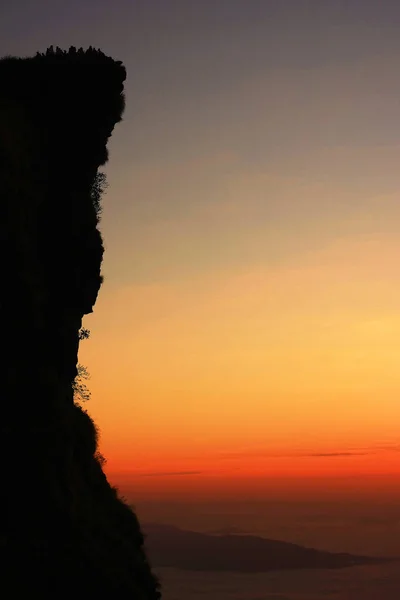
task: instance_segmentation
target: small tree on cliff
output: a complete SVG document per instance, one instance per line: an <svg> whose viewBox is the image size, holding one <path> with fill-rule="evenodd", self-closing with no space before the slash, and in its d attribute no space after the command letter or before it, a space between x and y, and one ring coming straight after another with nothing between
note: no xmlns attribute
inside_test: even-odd
<svg viewBox="0 0 400 600"><path fill-rule="evenodd" d="M96 213L97 221L99 221L101 217L102 210L101 201L102 196L108 186L105 173L101 172L97 172L96 176L92 185L91 192L91 197L94 208Z"/></svg>
<svg viewBox="0 0 400 600"><path fill-rule="evenodd" d="M86 367L79 363L77 366L77 375L73 383L74 398L74 402L78 403L87 401L91 398L91 393L87 386L85 382L86 380L90 379L90 375Z"/></svg>
<svg viewBox="0 0 400 600"><path fill-rule="evenodd" d="M85 366L79 363L78 362L77 369L77 375L73 383L74 398L74 402L79 403L83 402L87 402L91 397L91 393L87 386L85 382L90 378L90 374ZM81 328L79 332L79 340L89 339L90 335L90 330L85 328Z"/></svg>

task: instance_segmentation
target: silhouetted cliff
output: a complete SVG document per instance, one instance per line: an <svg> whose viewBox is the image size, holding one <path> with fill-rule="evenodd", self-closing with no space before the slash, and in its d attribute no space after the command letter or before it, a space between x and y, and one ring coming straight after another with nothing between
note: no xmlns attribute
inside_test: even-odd
<svg viewBox="0 0 400 600"><path fill-rule="evenodd" d="M7 57L0 61L0 245L2 265L2 291L0 299L0 315L3 349L0 371L1 376L3 477L5 506L0 515L1 546L5 557L2 564L2 585L10 585L10 595L1 593L4 598L22 597L26 594L44 598L61 598L68 595L123 597L143 600L159 598L158 583L152 574L143 550L143 537L136 517L106 480L97 448L97 430L89 415L73 402L73 390L82 317L93 309L101 283L102 239L97 227L102 180L97 171L108 159L106 144L124 109L123 85L126 75L123 65L94 49L50 50L27 59Z"/></svg>

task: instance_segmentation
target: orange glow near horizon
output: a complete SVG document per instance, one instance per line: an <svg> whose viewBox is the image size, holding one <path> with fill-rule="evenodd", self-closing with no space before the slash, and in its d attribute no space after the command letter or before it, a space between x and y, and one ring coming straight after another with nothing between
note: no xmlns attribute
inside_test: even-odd
<svg viewBox="0 0 400 600"><path fill-rule="evenodd" d="M81 360L90 367L93 400L88 407L102 431L101 448L108 460L107 471L114 482L132 487L138 495L205 494L212 489L215 495L242 494L243 487L255 495L271 493L269 482L285 481L284 489L294 488L300 494L306 480L311 494L331 479L345 490L350 478L357 477L359 489L379 488L378 480L385 482L382 489L395 490L400 472L398 435L400 378L398 374L400 319L393 307L400 298L400 286L391 281L390 272L400 253L394 239L343 240L301 265L222 274L213 272L184 282L136 286L102 291L95 314L85 321L97 339L82 343Z"/></svg>

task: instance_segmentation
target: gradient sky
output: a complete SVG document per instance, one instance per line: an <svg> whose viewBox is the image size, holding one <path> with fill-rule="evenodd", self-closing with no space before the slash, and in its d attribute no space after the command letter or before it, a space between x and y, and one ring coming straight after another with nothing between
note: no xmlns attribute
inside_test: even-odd
<svg viewBox="0 0 400 600"><path fill-rule="evenodd" d="M125 117L112 136L107 173L109 184L101 227L105 241L104 282L94 314L84 320L93 336L81 346L81 360L92 373L90 411L100 427L110 478L129 485L140 495L202 494L268 494L278 480L304 494L304 489L395 489L400 471L400 209L399 200L400 178L400 5L392 0L204 0L24 1L16 0L0 10L0 54L30 55L52 44L63 47L93 45L125 63L128 73Z"/></svg>

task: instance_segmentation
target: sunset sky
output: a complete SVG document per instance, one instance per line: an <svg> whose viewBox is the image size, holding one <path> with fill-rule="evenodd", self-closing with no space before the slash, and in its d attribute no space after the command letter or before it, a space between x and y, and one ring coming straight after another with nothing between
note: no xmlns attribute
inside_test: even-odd
<svg viewBox="0 0 400 600"><path fill-rule="evenodd" d="M303 495L309 490L400 491L400 35L400 4L391 0L176 0L16 1L0 10L0 54L30 55L51 45L96 46L125 64L127 71L125 120L115 129L109 148L108 183L101 228L105 241L104 282L93 314L83 321L92 337L81 345L80 360L90 369L92 398L86 407L101 429L101 445L110 478L142 497L184 495L220 496L245 493L262 497L279 488Z"/></svg>

